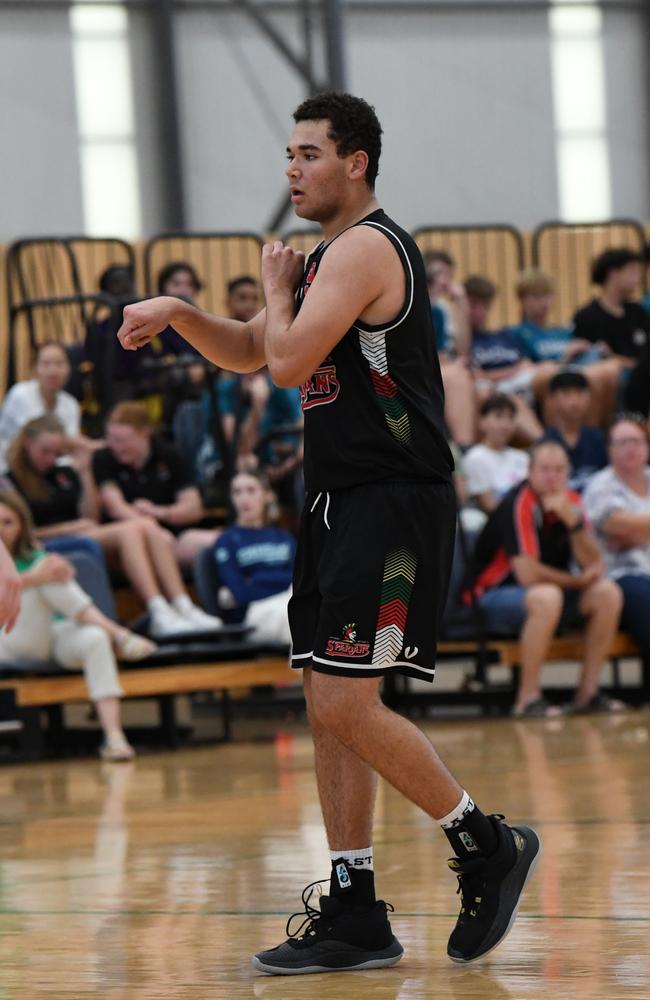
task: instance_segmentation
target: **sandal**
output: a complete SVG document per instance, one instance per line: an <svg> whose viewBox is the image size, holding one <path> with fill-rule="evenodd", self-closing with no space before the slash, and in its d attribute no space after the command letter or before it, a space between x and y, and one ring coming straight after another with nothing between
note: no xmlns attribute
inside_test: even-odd
<svg viewBox="0 0 650 1000"><path fill-rule="evenodd" d="M131 761L135 756L135 751L129 743L124 735L117 736L105 741L100 748L100 755L103 760L110 762L124 762Z"/></svg>
<svg viewBox="0 0 650 1000"><path fill-rule="evenodd" d="M562 709L558 706L550 704L543 696L533 700L523 707L514 707L511 713L512 717L519 718L555 718L563 714Z"/></svg>
<svg viewBox="0 0 650 1000"><path fill-rule="evenodd" d="M125 629L123 636L117 640L115 644L119 659L128 662L134 662L145 659L157 651L157 645L150 639Z"/></svg>
<svg viewBox="0 0 650 1000"><path fill-rule="evenodd" d="M579 705L574 703L571 710L573 715L597 713L603 714L610 713L619 713L627 710L628 706L620 700L609 697L599 690L583 705Z"/></svg>

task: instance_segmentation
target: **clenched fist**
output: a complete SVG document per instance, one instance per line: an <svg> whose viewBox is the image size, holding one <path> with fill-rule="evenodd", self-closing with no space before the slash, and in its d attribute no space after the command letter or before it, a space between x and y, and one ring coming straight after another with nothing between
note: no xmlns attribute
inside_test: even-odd
<svg viewBox="0 0 650 1000"><path fill-rule="evenodd" d="M276 241L272 244L267 244L263 247L261 268L263 287L267 298L275 292L279 291L294 294L303 275L305 258L304 254L284 245L281 241Z"/></svg>
<svg viewBox="0 0 650 1000"><path fill-rule="evenodd" d="M165 330L172 323L177 311L182 305L181 300L170 296L160 296L125 306L123 317L123 321L117 335L121 346L126 350L136 350L144 346L151 341L153 337Z"/></svg>

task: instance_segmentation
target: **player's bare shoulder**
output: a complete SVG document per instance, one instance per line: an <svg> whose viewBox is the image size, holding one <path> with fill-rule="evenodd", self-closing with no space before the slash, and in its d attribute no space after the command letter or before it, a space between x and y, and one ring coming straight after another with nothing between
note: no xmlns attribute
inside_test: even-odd
<svg viewBox="0 0 650 1000"><path fill-rule="evenodd" d="M372 294L367 307L358 318L372 325L381 323L395 316L403 305L406 289L406 280L403 266L398 253L390 239L378 227L361 224L347 230L333 242L327 253L332 253L332 265L354 275L356 281L366 287ZM322 264L326 263L326 253Z"/></svg>

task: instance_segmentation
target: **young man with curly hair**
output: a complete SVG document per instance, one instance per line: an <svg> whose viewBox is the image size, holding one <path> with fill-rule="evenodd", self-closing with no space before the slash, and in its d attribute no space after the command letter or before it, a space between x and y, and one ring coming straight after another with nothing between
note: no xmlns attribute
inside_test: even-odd
<svg viewBox="0 0 650 1000"><path fill-rule="evenodd" d="M315 749L316 777L332 861L330 891L315 909L303 892L308 920L304 933L254 957L255 968L272 974L290 974L391 966L401 959L402 948L389 926L386 903L375 898L372 841L372 822L378 773L443 827L456 856L450 864L461 883L462 909L448 946L449 957L461 963L475 960L494 948L510 929L523 887L538 857L539 839L528 827L508 827L499 816L485 816L449 772L426 737L413 724L383 706L379 693L381 678L392 670L432 681L436 654L436 628L446 600L456 517L451 458L443 431L443 396L423 263L415 242L379 206L374 191L381 148L381 126L367 102L347 94L331 93L308 98L295 112L286 173L296 215L320 223L323 239L307 259L277 241L264 247L261 267L267 308L248 324L212 317L174 299L155 299L129 307L119 336L126 349L137 349L168 322L217 365L244 373L266 365L278 386L300 386L305 423L305 474L307 498L303 513L289 614L293 642L292 665L302 671Z"/></svg>

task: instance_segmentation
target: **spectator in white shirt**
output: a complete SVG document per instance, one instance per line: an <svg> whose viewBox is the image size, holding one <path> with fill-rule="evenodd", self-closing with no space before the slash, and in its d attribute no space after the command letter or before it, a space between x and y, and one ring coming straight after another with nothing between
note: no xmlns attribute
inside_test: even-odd
<svg viewBox="0 0 650 1000"><path fill-rule="evenodd" d="M48 414L55 415L62 425L71 448L82 447L90 443L80 433L80 407L78 401L63 388L70 378L70 366L64 345L54 342L46 342L37 347L33 379L14 384L6 396L0 412L0 471L6 471L6 457L8 448L22 427L32 419Z"/></svg>
<svg viewBox="0 0 650 1000"><path fill-rule="evenodd" d="M468 497L488 515L495 509L503 495L526 478L529 466L529 456L524 450L508 447L515 433L516 408L511 398L504 394L495 394L484 401L480 409L479 427L483 442L474 446L464 455L464 468Z"/></svg>
<svg viewBox="0 0 650 1000"><path fill-rule="evenodd" d="M609 449L610 465L592 476L583 495L584 507L603 549L607 575L616 581L623 593L622 628L631 634L646 656L650 655L650 524L650 444L645 419L634 414L624 414L616 418L609 431Z"/></svg>

